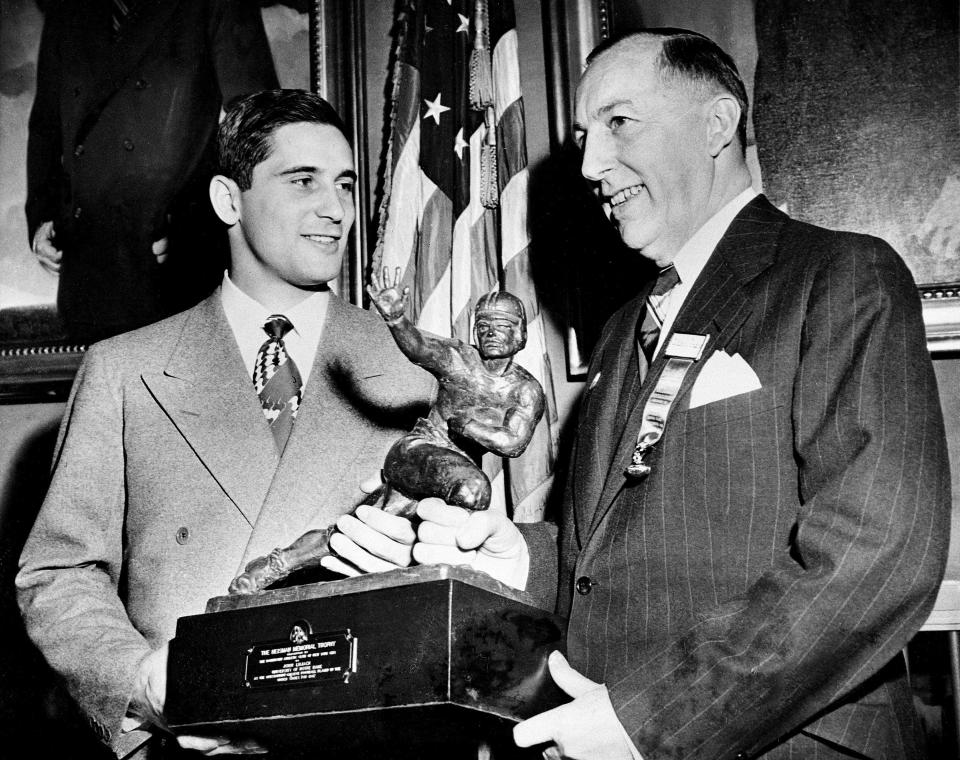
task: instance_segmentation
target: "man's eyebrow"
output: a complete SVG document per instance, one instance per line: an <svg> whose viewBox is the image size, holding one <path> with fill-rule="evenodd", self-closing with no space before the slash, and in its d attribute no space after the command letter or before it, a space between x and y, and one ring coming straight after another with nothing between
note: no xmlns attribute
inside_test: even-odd
<svg viewBox="0 0 960 760"><path fill-rule="evenodd" d="M633 104L631 100L627 99L619 99L604 105L597 109L596 114L599 117L603 116L611 111L623 106L630 106Z"/></svg>
<svg viewBox="0 0 960 760"><path fill-rule="evenodd" d="M322 170L316 166L302 165L283 170L279 172L279 176L285 176L302 173L315 174L319 174ZM357 173L352 170L343 170L338 176L338 178L344 178L356 181L358 177Z"/></svg>
<svg viewBox="0 0 960 760"><path fill-rule="evenodd" d="M600 107L594 112L595 118L601 118L611 111L623 106L632 106L633 102L629 99L619 99L607 103ZM573 131L577 131L586 132L586 127L576 120L572 126Z"/></svg>
<svg viewBox="0 0 960 760"><path fill-rule="evenodd" d="M315 174L320 172L318 167L306 165L297 166L286 169L279 172L279 176L283 176L301 173L306 173Z"/></svg>

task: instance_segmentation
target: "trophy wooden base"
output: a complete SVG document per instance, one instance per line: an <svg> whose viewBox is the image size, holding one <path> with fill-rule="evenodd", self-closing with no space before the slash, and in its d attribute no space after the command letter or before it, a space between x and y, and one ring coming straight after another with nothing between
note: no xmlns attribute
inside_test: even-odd
<svg viewBox="0 0 960 760"><path fill-rule="evenodd" d="M166 712L170 726L179 733L251 737L289 757L301 751L359 751L358 757L476 757L478 745L494 747L494 757L523 755L512 746L510 730L516 722L568 701L549 676L546 660L551 651L564 648L562 618L535 607L525 595L470 569L448 566L422 566L327 583L291 587L245 597L217 597L209 601L206 614L181 618L170 647Z"/></svg>

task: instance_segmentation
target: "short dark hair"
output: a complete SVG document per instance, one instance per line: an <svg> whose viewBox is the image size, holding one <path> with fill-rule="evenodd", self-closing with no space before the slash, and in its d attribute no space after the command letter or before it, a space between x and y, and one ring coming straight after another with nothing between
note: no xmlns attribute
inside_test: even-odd
<svg viewBox="0 0 960 760"><path fill-rule="evenodd" d="M258 92L241 98L230 105L218 129L217 138L217 157L219 173L235 181L241 190L248 190L251 186L254 167L268 157L272 148L271 137L277 129L285 125L304 122L330 125L337 128L350 143L345 125L333 107L319 95L298 89L277 89Z"/></svg>
<svg viewBox="0 0 960 760"><path fill-rule="evenodd" d="M659 38L662 44L657 60L660 75L681 77L692 84L716 88L732 96L740 104L741 112L737 128L737 135L742 151L746 151L746 126L749 102L745 86L733 59L711 39L699 33L684 29L663 27L626 31L601 42L587 57L587 65L609 50L630 39Z"/></svg>

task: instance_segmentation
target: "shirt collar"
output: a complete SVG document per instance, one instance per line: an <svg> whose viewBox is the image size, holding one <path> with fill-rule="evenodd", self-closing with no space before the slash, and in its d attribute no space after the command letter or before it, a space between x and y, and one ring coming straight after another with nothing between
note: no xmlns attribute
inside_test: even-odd
<svg viewBox="0 0 960 760"><path fill-rule="evenodd" d="M221 289L221 300L228 323L233 333L248 373L252 373L257 354L266 337L263 326L269 316L278 312L270 310L242 291L225 272ZM286 335L284 341L288 352L297 364L302 380L306 383L310 376L325 323L330 297L329 291L324 290L309 295L293 307L282 312L290 321L293 327Z"/></svg>
<svg viewBox="0 0 960 760"><path fill-rule="evenodd" d="M235 333L255 333L259 338L267 318L274 314L281 313L292 323L292 331L305 339L315 336L319 337L325 320L326 310L329 299L329 291L323 290L311 294L293 307L281 312L270 310L236 286L225 270L221 290L222 303L228 321Z"/></svg>
<svg viewBox="0 0 960 760"><path fill-rule="evenodd" d="M681 248L674 259L673 263L682 284L689 286L696 280L713 251L734 219L744 207L759 194L752 187L748 187L725 205L706 222Z"/></svg>

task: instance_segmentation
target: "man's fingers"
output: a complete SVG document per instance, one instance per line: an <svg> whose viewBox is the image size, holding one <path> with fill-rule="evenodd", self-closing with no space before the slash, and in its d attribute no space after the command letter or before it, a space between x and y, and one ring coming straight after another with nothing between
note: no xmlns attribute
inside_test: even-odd
<svg viewBox="0 0 960 760"><path fill-rule="evenodd" d="M409 566L411 559L411 545L398 543L367 526L352 516L344 516L338 519L337 526L339 532L334 532L331 536L331 545L337 554L368 572L381 571L401 566ZM341 538L348 538L353 546L345 544ZM355 552L353 545L360 550ZM346 553L340 549L346 547Z"/></svg>
<svg viewBox="0 0 960 760"><path fill-rule="evenodd" d="M379 472L362 481L359 485L360 490L364 493L369 495L378 490L383 484L383 480L380 472Z"/></svg>
<svg viewBox="0 0 960 760"><path fill-rule="evenodd" d="M416 543L413 548L413 558L420 564L426 565L445 564L457 565L473 563L477 555L477 551L463 551L454 546L450 546L422 543Z"/></svg>
<svg viewBox="0 0 960 760"><path fill-rule="evenodd" d="M559 733L557 724L562 722L562 712L565 706L561 706L534 716L517 724L512 731L515 744L520 748L528 747L538 744L555 741L555 737Z"/></svg>
<svg viewBox="0 0 960 760"><path fill-rule="evenodd" d="M354 513L357 518L375 531L401 544L411 545L416 541L417 535L411 523L407 518L385 512L384 510L366 505L360 505Z"/></svg>
<svg viewBox="0 0 960 760"><path fill-rule="evenodd" d="M548 658L548 665L550 673L554 681L565 693L574 698L581 696L601 686L601 685L591 680L572 668L566 658L558 651L553 651Z"/></svg>
<svg viewBox="0 0 960 760"><path fill-rule="evenodd" d="M571 716L566 715L570 705L563 705L535 716L518 724L513 730L515 743L520 747L527 747L546 742L556 742L563 751L560 739L564 728ZM584 676L572 668L564 656L558 651L553 651L549 657L548 666L552 677L559 687L572 697L576 698L588 692L602 687Z"/></svg>
<svg viewBox="0 0 960 760"><path fill-rule="evenodd" d="M417 537L421 543L443 545L457 547L457 538L458 528L453 526L447 526L432 522L422 522L417 529Z"/></svg>
<svg viewBox="0 0 960 760"><path fill-rule="evenodd" d="M497 531L499 515L486 509L485 511L471 513L457 531L456 540L458 546L462 549L474 549L485 545L494 535Z"/></svg>
<svg viewBox="0 0 960 760"><path fill-rule="evenodd" d="M208 753L229 742L226 737L210 737L187 735L180 735L176 737L178 743L182 748Z"/></svg>
<svg viewBox="0 0 960 760"><path fill-rule="evenodd" d="M226 754L265 754L268 750L254 739L236 739L232 740L223 736L203 736L181 735L176 737L178 744L185 749L197 751L207 756Z"/></svg>
<svg viewBox="0 0 960 760"><path fill-rule="evenodd" d="M168 238L165 237L153 242L151 248L153 254L156 258L158 263L164 263L167 257L168 242Z"/></svg>
<svg viewBox="0 0 960 760"><path fill-rule="evenodd" d="M397 564L388 562L362 548L358 544L342 533L335 532L330 537L330 548L345 561L351 563L365 573L383 572L397 568Z"/></svg>
<svg viewBox="0 0 960 760"><path fill-rule="evenodd" d="M355 577L361 575L361 571L345 562L339 557L332 555L326 555L321 558L320 562L321 566L330 571L349 577Z"/></svg>
<svg viewBox="0 0 960 760"><path fill-rule="evenodd" d="M470 513L465 509L449 505L438 498L428 498L419 502L417 509L418 516L423 520L432 522L440 525L456 527L466 521Z"/></svg>
<svg viewBox="0 0 960 760"><path fill-rule="evenodd" d="M54 263L59 263L62 258L62 251L51 244L46 242L39 245L36 250L37 256L44 260Z"/></svg>
<svg viewBox="0 0 960 760"><path fill-rule="evenodd" d="M48 271L55 274L59 274L63 252L57 249L49 243L44 242L38 245L35 249L35 253L39 264Z"/></svg>

